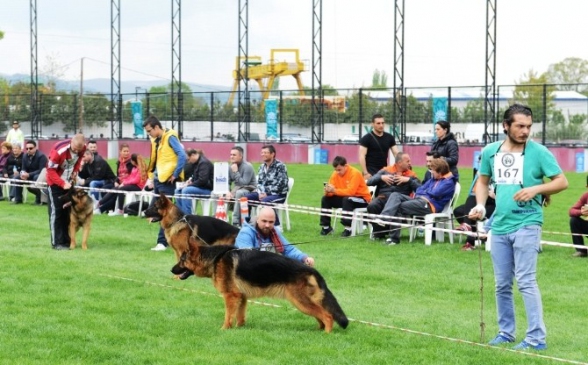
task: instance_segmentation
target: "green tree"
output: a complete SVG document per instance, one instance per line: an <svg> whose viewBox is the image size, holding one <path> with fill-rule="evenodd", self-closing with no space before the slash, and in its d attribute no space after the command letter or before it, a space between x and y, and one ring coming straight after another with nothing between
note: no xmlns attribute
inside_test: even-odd
<svg viewBox="0 0 588 365"><path fill-rule="evenodd" d="M4 35L4 32L2 31L0 31L0 40L3 39Z"/></svg>
<svg viewBox="0 0 588 365"><path fill-rule="evenodd" d="M548 116L552 114L555 106L554 101L554 94L555 88L552 86L545 86L547 83L547 74L538 75L534 70L530 70L527 74L523 75L523 77L515 87L513 95L513 102L518 102L529 106L533 112L533 119L535 123L540 123L544 120L549 121ZM547 113L544 115L544 105L545 104Z"/></svg>
<svg viewBox="0 0 588 365"><path fill-rule="evenodd" d="M550 65L546 74L548 83L558 84L556 86L558 90L573 90L581 92L586 92L588 89L588 69L588 61L579 58L571 57L563 60L563 61ZM577 85L579 84L585 84L583 85Z"/></svg>
<svg viewBox="0 0 588 365"><path fill-rule="evenodd" d="M373 73L372 79L372 83L371 87L374 88L387 88L387 75L385 71L376 69Z"/></svg>

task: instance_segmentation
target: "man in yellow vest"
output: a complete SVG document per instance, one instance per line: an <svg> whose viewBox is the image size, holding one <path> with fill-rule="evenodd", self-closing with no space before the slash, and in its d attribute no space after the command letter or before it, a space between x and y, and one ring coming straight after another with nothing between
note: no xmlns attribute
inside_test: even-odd
<svg viewBox="0 0 588 365"><path fill-rule="evenodd" d="M169 129L163 128L161 123L157 117L151 115L142 123L145 130L150 137L151 143L151 152L150 161L148 169L148 188L153 189L155 194L163 193L167 196L173 196L175 189L175 182L183 180L183 168L186 162L186 154L181 144L176 131ZM163 251L167 248L168 244L165 238L164 231L160 227L156 246L151 249L154 251ZM150 203L153 204L156 198Z"/></svg>

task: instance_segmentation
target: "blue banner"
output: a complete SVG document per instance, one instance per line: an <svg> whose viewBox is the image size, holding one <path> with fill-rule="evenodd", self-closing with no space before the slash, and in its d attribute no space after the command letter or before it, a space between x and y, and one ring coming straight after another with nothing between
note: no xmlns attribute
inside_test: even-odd
<svg viewBox="0 0 588 365"><path fill-rule="evenodd" d="M141 139L144 137L143 120L142 116L143 114L142 109L142 105L141 101L131 101L131 107L133 119L134 130L134 134L136 138Z"/></svg>
<svg viewBox="0 0 588 365"><path fill-rule="evenodd" d="M447 121L447 111L448 101L447 97L435 97L432 99L433 115L433 130L434 130L436 122L441 121Z"/></svg>
<svg viewBox="0 0 588 365"><path fill-rule="evenodd" d="M276 99L266 99L264 104L265 104L266 131L266 138L273 138L278 139L278 109L277 111L278 104Z"/></svg>

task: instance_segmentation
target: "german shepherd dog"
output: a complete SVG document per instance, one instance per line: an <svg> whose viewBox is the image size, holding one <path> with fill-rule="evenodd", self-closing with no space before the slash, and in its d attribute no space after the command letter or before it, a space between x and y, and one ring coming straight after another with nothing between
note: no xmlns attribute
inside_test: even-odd
<svg viewBox="0 0 588 365"><path fill-rule="evenodd" d="M159 222L164 231L167 242L174 249L177 262L182 253L188 250L188 243L190 239L201 245L233 245L239 232L238 228L222 220L217 219L214 217L194 215L186 215L163 194L160 194L160 196L152 206L145 210L145 217L149 218L151 222Z"/></svg>
<svg viewBox="0 0 588 365"><path fill-rule="evenodd" d="M69 234L70 238L70 249L75 249L76 245L76 234L79 229L83 227L82 244L82 249L87 251L87 242L91 228L91 224L93 216L93 201L86 190L74 187L70 189L66 195L60 198L66 201L64 205L71 205L70 212Z"/></svg>
<svg viewBox="0 0 588 365"><path fill-rule="evenodd" d="M225 316L222 329L231 329L236 318L236 326L244 326L247 299L265 296L270 297L287 299L300 311L317 319L320 329L324 329L327 333L331 332L334 320L344 329L348 324L348 319L327 286L325 281L318 271L299 262L275 253L264 251L245 249L239 249L234 246L202 246L191 241L187 250L183 252L178 263L170 271L183 279L190 277L184 273L188 270L200 277L211 277L215 288L221 293L225 303Z"/></svg>

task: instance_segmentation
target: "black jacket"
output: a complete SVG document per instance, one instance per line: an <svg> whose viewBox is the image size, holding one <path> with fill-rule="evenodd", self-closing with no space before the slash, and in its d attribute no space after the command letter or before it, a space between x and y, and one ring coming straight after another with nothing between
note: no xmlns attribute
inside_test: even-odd
<svg viewBox="0 0 588 365"><path fill-rule="evenodd" d="M443 139L438 139L433 143L432 147L431 152L436 152L445 159L449 166L451 171L454 176L458 177L458 171L457 166L459 159L459 149L458 144L454 136L451 132Z"/></svg>
<svg viewBox="0 0 588 365"><path fill-rule="evenodd" d="M19 175L22 169L23 159L24 153L22 153L17 157L15 157L13 153L10 153L6 165L3 170L2 174L8 174L9 178L13 176L14 167L16 166L17 172Z"/></svg>
<svg viewBox="0 0 588 365"><path fill-rule="evenodd" d="M42 169L46 167L48 160L47 156L40 151L38 149L33 156L30 156L26 153L24 153L23 162L23 171L29 173L29 180L34 180L36 181Z"/></svg>
<svg viewBox="0 0 588 365"><path fill-rule="evenodd" d="M108 164L103 158L96 154L92 163L85 164L79 174L79 177L85 180L84 182L84 186L89 186L90 182L97 180L102 180L106 183L112 183L115 181L116 177L110 166Z"/></svg>
<svg viewBox="0 0 588 365"><path fill-rule="evenodd" d="M192 181L190 185L204 189L213 190L214 167L212 163L208 159L201 155L198 160L194 167L194 170L192 176Z"/></svg>

